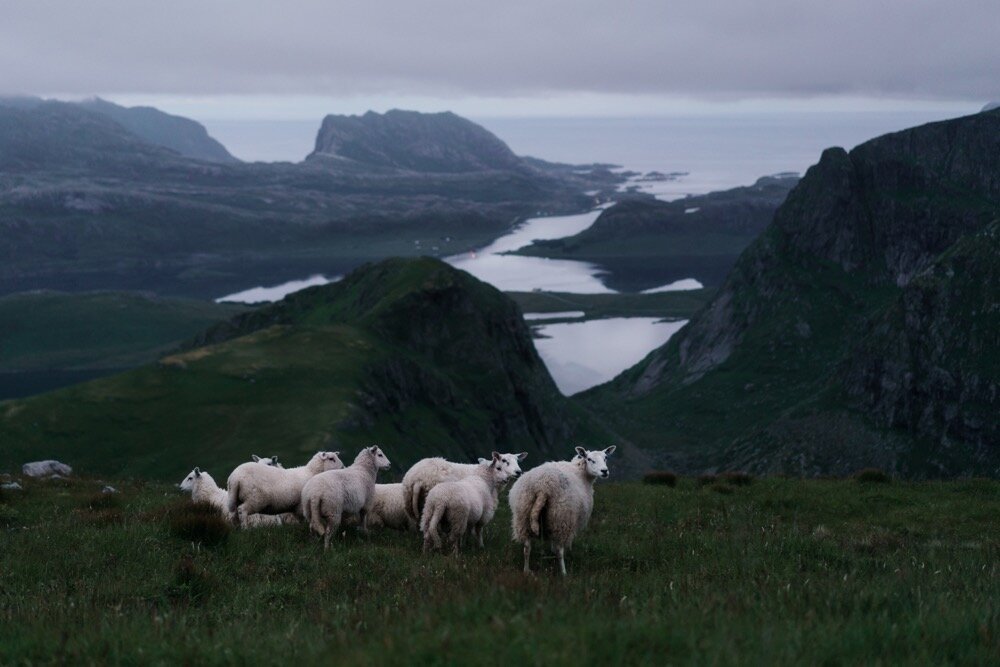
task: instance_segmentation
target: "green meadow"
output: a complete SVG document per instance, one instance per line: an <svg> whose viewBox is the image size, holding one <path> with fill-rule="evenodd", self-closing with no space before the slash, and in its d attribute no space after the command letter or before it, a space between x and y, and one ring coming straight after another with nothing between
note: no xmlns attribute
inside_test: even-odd
<svg viewBox="0 0 1000 667"><path fill-rule="evenodd" d="M25 483L24 491L5 491L0 502L0 664L771 664L998 664L1000 645L1000 482L988 481L862 483L854 480L757 479L746 485L681 478L675 486L598 482L593 520L568 557L569 577L560 578L553 559L536 560L532 577L521 573L521 549L510 541L506 500L487 531L486 549L468 548L459 556L421 555L419 535L375 531L368 539L349 531L326 553L302 525L241 532L196 511L174 486L134 480L113 482L120 494L101 495L105 480L85 479Z"/></svg>

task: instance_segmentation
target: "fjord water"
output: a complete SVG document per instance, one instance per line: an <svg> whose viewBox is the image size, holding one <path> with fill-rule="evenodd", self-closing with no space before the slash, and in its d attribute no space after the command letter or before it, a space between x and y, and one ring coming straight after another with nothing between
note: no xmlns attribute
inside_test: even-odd
<svg viewBox="0 0 1000 667"><path fill-rule="evenodd" d="M667 322L647 317L612 318L580 322L556 323L539 326L536 331L542 338L535 338L535 345L561 392L566 395L571 395L605 382L642 360L648 353L667 342L687 321L683 320Z"/></svg>

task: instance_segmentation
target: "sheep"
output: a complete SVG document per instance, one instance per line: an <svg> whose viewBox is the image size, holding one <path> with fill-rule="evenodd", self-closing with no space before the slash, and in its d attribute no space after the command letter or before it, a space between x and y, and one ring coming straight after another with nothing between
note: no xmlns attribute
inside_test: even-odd
<svg viewBox="0 0 1000 667"><path fill-rule="evenodd" d="M205 502L217 508L225 517L229 517L228 508L228 495L226 490L219 487L212 476L196 466L178 486L182 491L189 491L194 502ZM298 522L297 517L291 513L284 513L279 515L253 514L246 517L247 527L255 527L289 524Z"/></svg>
<svg viewBox="0 0 1000 667"><path fill-rule="evenodd" d="M253 462L263 463L264 464L283 469L285 467L278 462L278 455L273 455L269 457L260 457L253 453L252 458Z"/></svg>
<svg viewBox="0 0 1000 667"><path fill-rule="evenodd" d="M341 470L333 470L319 474L308 480L301 490L300 503L304 517L311 531L324 537L324 550L328 549L333 534L337 532L344 518L356 516L362 532L367 532L367 517L374 501L377 471L390 467L390 462L378 446L361 449L351 466Z"/></svg>
<svg viewBox="0 0 1000 667"><path fill-rule="evenodd" d="M456 555L466 533L471 532L478 540L480 547L484 547L482 530L493 519L498 502L498 492L501 486L507 482L512 475L499 453L494 452L487 465L479 464L474 472L457 481L442 482L433 487L427 495L420 525L424 538L424 553L432 548L441 549L442 541L437 528L444 519L449 525L449 540Z"/></svg>
<svg viewBox="0 0 1000 667"><path fill-rule="evenodd" d="M402 480L406 512L414 522L419 522L427 493L436 485L445 481L457 481L476 472L481 467L487 465L490 461L480 458L478 463L474 464L455 463L439 457L421 459L409 469ZM501 455L502 465L510 477L517 477L522 472L518 463L527 457L527 451L516 454L507 453Z"/></svg>
<svg viewBox="0 0 1000 667"><path fill-rule="evenodd" d="M317 452L305 466L286 469L252 462L241 464L229 475L227 509L232 520L241 526L246 516L257 513L278 514L289 512L298 512L302 488L311 477L324 472L345 467L336 452Z"/></svg>
<svg viewBox="0 0 1000 667"><path fill-rule="evenodd" d="M532 539L548 539L552 550L558 557L562 575L566 575L564 555L566 549L571 547L574 539L588 524L593 506L593 485L596 479L609 477L606 458L617 448L613 445L603 450L588 451L580 447L576 448L577 456L571 461L548 462L525 473L511 487L508 500L512 511L512 535L514 541L523 544L525 574L530 572L529 565Z"/></svg>
<svg viewBox="0 0 1000 667"><path fill-rule="evenodd" d="M374 499L370 510L367 514L367 524L369 528L376 527L384 527L402 531L416 531L417 525L409 516L406 511L402 483L392 484L375 484Z"/></svg>

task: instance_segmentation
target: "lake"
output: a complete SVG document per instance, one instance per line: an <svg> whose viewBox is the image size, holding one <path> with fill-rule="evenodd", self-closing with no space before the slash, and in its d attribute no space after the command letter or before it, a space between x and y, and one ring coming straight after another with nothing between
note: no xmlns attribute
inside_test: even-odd
<svg viewBox="0 0 1000 667"><path fill-rule="evenodd" d="M554 323L535 327L537 333L544 337L535 339L535 345L562 394L571 395L608 381L643 359L648 353L667 342L687 321L662 321L657 318L636 317L592 320L584 322Z"/></svg>

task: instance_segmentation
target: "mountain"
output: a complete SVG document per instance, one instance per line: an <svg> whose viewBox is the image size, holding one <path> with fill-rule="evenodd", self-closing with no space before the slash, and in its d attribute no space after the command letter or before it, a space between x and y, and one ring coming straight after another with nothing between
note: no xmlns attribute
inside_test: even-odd
<svg viewBox="0 0 1000 667"><path fill-rule="evenodd" d="M984 105L980 112L987 112L995 110L1000 108L1000 102L991 102Z"/></svg>
<svg viewBox="0 0 1000 667"><path fill-rule="evenodd" d="M743 467L758 471L840 475L871 464L908 475L1000 474L1000 434L996 417L1000 403L1000 380L995 351L1000 348L997 222L1000 217L1000 112L990 112L910 129L874 139L848 152L838 148L825 151L775 214L773 223L742 255L714 299L671 340L614 381L589 393L584 399L640 443L658 450L662 459L684 468Z"/></svg>
<svg viewBox="0 0 1000 667"><path fill-rule="evenodd" d="M560 394L536 352L519 308L499 291L442 262L425 258L387 261L362 267L340 282L299 292L276 304L240 316L212 328L180 350L142 368L37 397L0 404L0 469L31 459L56 457L92 473L138 475L171 481L197 465L223 472L256 452L278 453L285 462L299 462L321 447L349 451L374 442L383 446L400 471L421 456L439 454L466 461L495 449L530 451L534 461L566 456L576 438L603 434Z"/></svg>
<svg viewBox="0 0 1000 667"><path fill-rule="evenodd" d="M328 115L323 119L310 160L330 160L355 162L366 166L443 173L496 170L523 171L527 167L499 138L477 124L449 112L431 114L400 110L391 110L382 115L371 111L359 116Z"/></svg>
<svg viewBox="0 0 1000 667"><path fill-rule="evenodd" d="M74 104L30 100L24 104L0 104L0 294L37 289L152 291L170 296L216 297L258 285L276 284L316 273L339 275L375 258L436 252L441 256L461 253L490 242L528 214L577 212L591 203L584 190L613 184L621 178L606 171L575 173L534 168L423 172L337 160L311 160L301 163L221 163L189 158L145 140L108 116ZM441 154L462 151L441 143Z"/></svg>
<svg viewBox="0 0 1000 667"><path fill-rule="evenodd" d="M708 286L720 286L740 253L770 224L775 212L798 181L797 175L781 174L760 178L753 185L665 202L651 198L628 198L605 210L590 228L570 237L537 241L515 254L594 262L610 273L604 279L608 286L620 290L641 290L688 278L694 278Z"/></svg>
<svg viewBox="0 0 1000 667"><path fill-rule="evenodd" d="M230 154L222 144L210 136L204 126L197 122L188 118L169 114L152 107L124 107L97 97L77 103L83 108L109 117L126 129L148 143L170 149L186 157L212 162L227 163L234 163L239 161Z"/></svg>

